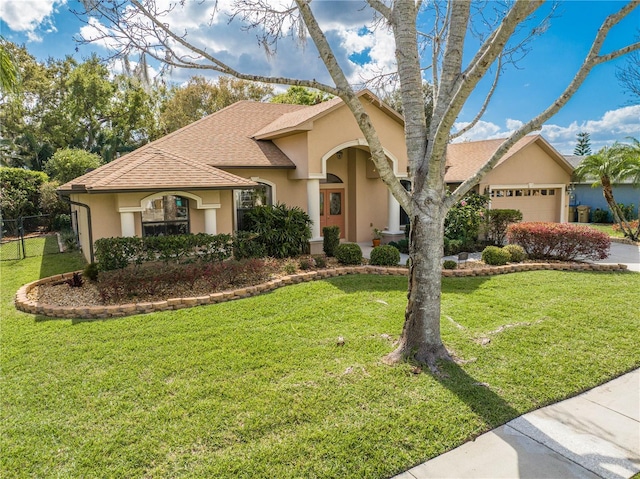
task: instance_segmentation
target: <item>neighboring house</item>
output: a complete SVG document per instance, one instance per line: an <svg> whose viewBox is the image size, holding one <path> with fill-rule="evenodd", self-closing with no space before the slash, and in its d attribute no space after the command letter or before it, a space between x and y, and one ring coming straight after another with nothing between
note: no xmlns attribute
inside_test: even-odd
<svg viewBox="0 0 640 479"><path fill-rule="evenodd" d="M476 187L476 192L490 195L490 207L496 209L519 209L523 214L523 221L566 222L568 217L568 189L573 168L560 153L556 150L540 135L530 135L518 141ZM496 151L504 139L449 144L447 155L448 168L445 179L450 188L454 188L475 173Z"/></svg>
<svg viewBox="0 0 640 479"><path fill-rule="evenodd" d="M593 210L600 209L609 212L610 216L610 220L613 220L610 213L609 207L603 195L602 186L592 187L595 179L586 179L579 183L576 182L572 183L572 192L570 198L570 206L574 207L581 206L588 206L592 215ZM623 182L614 184L613 189L614 197L617 203L621 203L627 205L634 204L634 212L637 217L638 213L638 207L640 203L640 185L634 185L630 179ZM585 157L574 155L565 155L566 159L575 169Z"/></svg>
<svg viewBox="0 0 640 479"><path fill-rule="evenodd" d="M191 124L59 187L60 194L70 199L83 253L91 261L93 242L102 237L195 233L231 233L242 228L244 212L256 205L282 203L304 209L313 221L311 247L313 253L322 251L322 226L339 225L343 240L357 242L370 241L374 227L384 230L387 241L402 236L406 216L381 180L370 158L367 144L350 111L338 97L314 106L261 103L241 101ZM478 191L492 193L492 207L522 209L527 220L565 221L566 216L565 194L572 170L561 156L540 136L522 139L482 182ZM403 118L369 91L363 90L358 95L371 118L395 174L409 188ZM447 181L452 184L464 180L481 165L498 146L501 140L449 145Z"/></svg>

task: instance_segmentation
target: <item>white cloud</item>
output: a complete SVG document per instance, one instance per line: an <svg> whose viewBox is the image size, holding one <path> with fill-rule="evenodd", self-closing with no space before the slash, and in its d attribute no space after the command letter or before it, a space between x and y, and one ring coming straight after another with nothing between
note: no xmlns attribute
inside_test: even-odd
<svg viewBox="0 0 640 479"><path fill-rule="evenodd" d="M2 0L0 3L0 18L5 21L10 29L16 32L25 32L30 41L41 41L41 38L37 31L40 28L44 28L50 31L55 31L52 21L52 15L62 6L66 4L67 0Z"/></svg>
<svg viewBox="0 0 640 479"><path fill-rule="evenodd" d="M576 144L576 134L580 132L590 132L591 148L594 152L605 146L618 141L624 142L630 136L637 138L640 134L640 105L632 105L605 112L600 119L579 122L575 121L566 126L549 123L542 127L541 134L559 151L564 154L572 154ZM503 127L494 123L481 121L461 138L457 141L468 141L501 138L506 137L522 124L521 120L507 119ZM461 122L454 125L457 130L463 127L467 124Z"/></svg>

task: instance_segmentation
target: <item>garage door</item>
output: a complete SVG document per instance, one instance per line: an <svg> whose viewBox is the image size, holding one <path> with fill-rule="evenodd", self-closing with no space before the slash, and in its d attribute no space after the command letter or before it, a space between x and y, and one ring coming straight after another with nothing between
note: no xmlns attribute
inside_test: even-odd
<svg viewBox="0 0 640 479"><path fill-rule="evenodd" d="M561 189L534 188L529 189L499 189L491 191L491 209L516 209L521 211L523 215L523 221L533 221L556 222L560 221Z"/></svg>

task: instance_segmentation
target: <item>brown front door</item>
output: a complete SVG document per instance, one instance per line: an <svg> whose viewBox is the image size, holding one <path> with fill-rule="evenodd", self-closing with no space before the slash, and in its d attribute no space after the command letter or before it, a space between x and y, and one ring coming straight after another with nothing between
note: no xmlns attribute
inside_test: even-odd
<svg viewBox="0 0 640 479"><path fill-rule="evenodd" d="M322 229L326 226L339 226L340 230L340 237L344 239L345 235L344 197L344 189L327 189L325 190L320 190L320 230L322 236Z"/></svg>

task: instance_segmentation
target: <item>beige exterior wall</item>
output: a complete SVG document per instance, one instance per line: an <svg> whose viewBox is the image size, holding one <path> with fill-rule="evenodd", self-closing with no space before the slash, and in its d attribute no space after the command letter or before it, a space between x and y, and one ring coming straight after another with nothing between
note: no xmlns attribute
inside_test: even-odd
<svg viewBox="0 0 640 479"><path fill-rule="evenodd" d="M568 185L570 181L570 174L542 148L534 143L520 151L491 171L484 177L479 186L479 192L483 193L490 188L494 190L499 189L506 191L513 190L512 196L492 197L491 202L491 207L496 209L507 208L520 210L523 214L523 221L544 221L559 222L568 217L568 196L559 185ZM522 192L522 196L516 196L516 190ZM546 195L541 194L542 190L546 191ZM549 194L549 190L553 190L553 195Z"/></svg>
<svg viewBox="0 0 640 479"><path fill-rule="evenodd" d="M322 159L325 155L338 146L364 140L363 135L351 113L346 106L341 106L329 114L318 119L313 122L313 130L308 132L308 145L309 175L318 175L323 173L322 164ZM396 171L399 176L406 176L407 166L407 157L404 139L404 129L400 123L369 102L365 102L365 108L370 116L384 147L397 161Z"/></svg>

